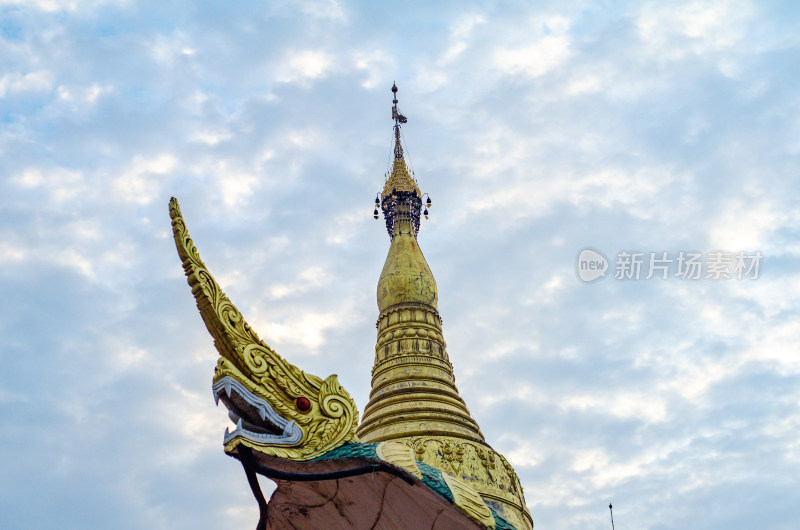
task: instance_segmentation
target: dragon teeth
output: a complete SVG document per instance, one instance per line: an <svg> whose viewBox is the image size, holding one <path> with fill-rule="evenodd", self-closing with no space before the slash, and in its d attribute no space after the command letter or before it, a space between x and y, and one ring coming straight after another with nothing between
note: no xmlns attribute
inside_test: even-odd
<svg viewBox="0 0 800 530"><path fill-rule="evenodd" d="M215 406L218 406L220 398L218 393L216 391L212 391L214 396L215 404Z"/></svg>
<svg viewBox="0 0 800 530"><path fill-rule="evenodd" d="M240 417L237 422L236 429L237 431L242 430L243 430L242 424L242 420Z"/></svg>
<svg viewBox="0 0 800 530"><path fill-rule="evenodd" d="M229 432L229 428L226 427L224 435L226 439L228 437L230 433Z"/></svg>
<svg viewBox="0 0 800 530"><path fill-rule="evenodd" d="M259 407L259 414L263 422L266 418L267 414L265 407Z"/></svg>
<svg viewBox="0 0 800 530"><path fill-rule="evenodd" d="M225 389L226 393L229 398L231 397L231 383L230 379L226 378L224 384Z"/></svg>

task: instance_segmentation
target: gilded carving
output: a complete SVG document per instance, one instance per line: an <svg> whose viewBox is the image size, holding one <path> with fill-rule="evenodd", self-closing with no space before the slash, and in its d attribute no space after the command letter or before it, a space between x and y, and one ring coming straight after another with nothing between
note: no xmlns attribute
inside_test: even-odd
<svg viewBox="0 0 800 530"><path fill-rule="evenodd" d="M307 460L318 456L354 438L358 419L357 407L349 394L340 384L335 374L324 380L301 370L281 357L257 336L208 271L187 231L177 200L173 198L169 203L176 248L202 317L220 355L212 382L216 399L222 399L238 422L236 430L225 435L225 451L230 452L241 444L270 455L297 460Z"/></svg>
<svg viewBox="0 0 800 530"><path fill-rule="evenodd" d="M476 448L476 452L480 460L483 467L487 474L490 483L494 484L496 482L494 469L495 461L495 453L492 451L485 450L482 448Z"/></svg>
<svg viewBox="0 0 800 530"><path fill-rule="evenodd" d="M501 515L518 528L530 528L530 516L527 511L518 478L510 464L498 453L485 444L447 436L417 436L402 439L414 452L415 458L444 472L455 475L474 489L487 501L498 503Z"/></svg>
<svg viewBox="0 0 800 530"><path fill-rule="evenodd" d="M376 453L379 458L404 469L415 475L417 478L422 479L423 477L416 462L415 455L411 448L401 442L393 441L379 443L376 447Z"/></svg>
<svg viewBox="0 0 800 530"><path fill-rule="evenodd" d="M445 473L442 476L445 482L449 487L454 498L454 503L462 509L471 518L478 523L487 528L495 529L496 524L495 520L490 510L481 497L474 489L460 479Z"/></svg>

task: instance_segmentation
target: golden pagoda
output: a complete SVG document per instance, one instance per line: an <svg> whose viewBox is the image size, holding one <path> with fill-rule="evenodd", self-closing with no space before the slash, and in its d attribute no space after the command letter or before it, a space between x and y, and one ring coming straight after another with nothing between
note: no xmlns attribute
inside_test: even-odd
<svg viewBox="0 0 800 530"><path fill-rule="evenodd" d="M408 120L397 109L397 87L393 84L394 160L382 191L377 195L374 216L378 218L378 206L382 210L391 243L377 287L378 321L370 398L356 433L360 443L395 441L411 447L417 460L463 480L479 493L486 503L518 529L532 529L533 523L525 502L520 481L509 462L487 444L476 421L472 417L455 384L453 368L448 356L437 305L438 291L434 277L419 246L417 238L422 208L427 219L430 197L423 203L424 196L415 179L408 171L402 147L400 126Z"/></svg>
<svg viewBox="0 0 800 530"><path fill-rule="evenodd" d="M194 298L219 355L211 381L215 404L223 403L236 427L223 433L223 451L241 463L260 512L256 530L330 528L395 529L399 528L529 530L533 527L518 477L507 460L488 445L456 387L453 369L446 352L435 280L417 242L424 196L405 163L399 126L408 120L397 110L397 87L393 85L394 155L392 170L376 200L375 218L382 208L391 244L378 284L378 333L370 399L359 425L357 405L334 373L324 378L300 369L260 339L208 270L190 236L176 198L171 198L169 208L176 248ZM257 474L275 480L276 487L268 503L263 494ZM427 217L431 201L428 196L423 214Z"/></svg>

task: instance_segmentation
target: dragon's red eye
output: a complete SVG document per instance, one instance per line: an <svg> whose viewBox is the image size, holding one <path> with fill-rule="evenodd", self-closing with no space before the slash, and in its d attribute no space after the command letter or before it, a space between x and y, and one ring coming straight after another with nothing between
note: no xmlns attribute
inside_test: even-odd
<svg viewBox="0 0 800 530"><path fill-rule="evenodd" d="M296 403L297 408L302 412L306 412L311 409L311 404L309 400L308 399L304 397L299 397L301 398L297 398Z"/></svg>

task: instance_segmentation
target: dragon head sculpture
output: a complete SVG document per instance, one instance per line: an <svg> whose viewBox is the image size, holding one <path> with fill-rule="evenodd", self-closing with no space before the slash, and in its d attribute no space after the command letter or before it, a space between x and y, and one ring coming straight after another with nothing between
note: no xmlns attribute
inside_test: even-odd
<svg viewBox="0 0 800 530"><path fill-rule="evenodd" d="M281 357L257 336L208 271L189 235L177 200L172 197L169 208L177 251L202 317L220 355L212 382L213 394L216 402L223 401L236 428L231 432L227 428L224 437L224 450L231 455L240 444L269 455L294 460L310 460L354 439L358 420L357 407L350 395L339 383L336 374L323 379L304 372Z"/></svg>

